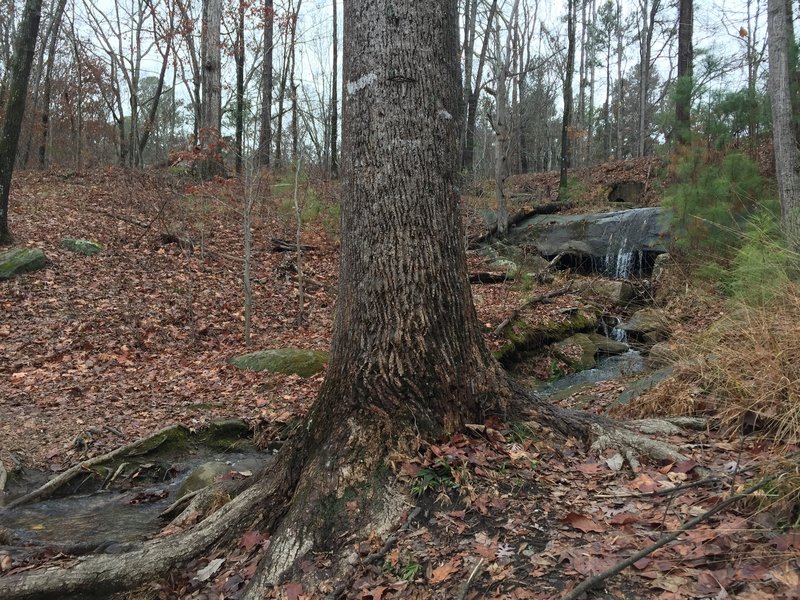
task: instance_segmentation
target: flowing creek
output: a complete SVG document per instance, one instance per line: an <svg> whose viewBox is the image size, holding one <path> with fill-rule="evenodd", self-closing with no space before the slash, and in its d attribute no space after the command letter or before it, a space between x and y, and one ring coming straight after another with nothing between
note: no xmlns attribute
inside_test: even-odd
<svg viewBox="0 0 800 600"><path fill-rule="evenodd" d="M22 542L55 542L87 544L120 543L141 540L157 532L165 523L158 515L177 500L182 488L199 466L213 465L222 473L226 471L248 475L254 473L270 459L270 455L255 448L232 452L220 452L201 447L195 452L184 457L181 461L166 465L166 472L174 475L164 481L135 483L125 490L108 490L50 498L3 512L0 507L0 524Z"/></svg>

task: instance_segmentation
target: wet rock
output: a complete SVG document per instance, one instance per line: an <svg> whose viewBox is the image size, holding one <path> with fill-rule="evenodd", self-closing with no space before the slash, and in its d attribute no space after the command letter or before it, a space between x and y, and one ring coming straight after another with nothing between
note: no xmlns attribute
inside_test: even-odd
<svg viewBox="0 0 800 600"><path fill-rule="evenodd" d="M186 479L181 486L178 492L177 498L180 498L187 494L207 487L215 482L216 478L231 471L232 467L225 462L213 461L201 465L195 468Z"/></svg>
<svg viewBox="0 0 800 600"><path fill-rule="evenodd" d="M595 272L618 278L625 278L631 275L649 275L655 257L667 251L670 221L670 213L662 208L639 208L609 213L582 215L536 215L522 222L508 234L506 242L522 247L533 244L543 257L554 257L563 253L562 265L571 267L581 272Z"/></svg>
<svg viewBox="0 0 800 600"><path fill-rule="evenodd" d="M633 314L629 320L619 325L619 328L631 334L637 334L641 336L658 332L665 333L669 332L669 320L666 312L660 309L654 308L646 308L638 311Z"/></svg>
<svg viewBox="0 0 800 600"><path fill-rule="evenodd" d="M622 354L630 350L629 346L625 343L616 341L597 333L589 335L590 340L596 345L599 353L609 355L613 355Z"/></svg>
<svg viewBox="0 0 800 600"><path fill-rule="evenodd" d="M588 334L580 333L572 336L560 342L553 344L553 349L557 355L574 369L579 370L583 370L593 368L597 365L596 358L598 351L598 347L592 340Z"/></svg>
<svg viewBox="0 0 800 600"><path fill-rule="evenodd" d="M628 388L619 395L617 399L610 403L606 410L606 414L615 407L629 404L644 393L652 388L672 374L673 370L672 367L665 367L661 369L653 372L631 384Z"/></svg>
<svg viewBox="0 0 800 600"><path fill-rule="evenodd" d="M101 244L90 240L67 238L62 240L59 245L66 250L87 256L93 256L101 252L103 248Z"/></svg>
<svg viewBox="0 0 800 600"><path fill-rule="evenodd" d="M620 305L625 304L633 299L635 292L631 284L625 281L619 281L599 279L594 279L577 283L576 288L583 296L594 297L598 297Z"/></svg>
<svg viewBox="0 0 800 600"><path fill-rule="evenodd" d="M45 266L47 261L43 251L38 248L13 248L0 253L0 280L7 279L20 274L37 270Z"/></svg>
<svg viewBox="0 0 800 600"><path fill-rule="evenodd" d="M230 360L231 364L241 369L257 371L267 371L273 373L296 374L302 377L310 377L322 371L329 358L329 352L288 348L259 351L235 357Z"/></svg>

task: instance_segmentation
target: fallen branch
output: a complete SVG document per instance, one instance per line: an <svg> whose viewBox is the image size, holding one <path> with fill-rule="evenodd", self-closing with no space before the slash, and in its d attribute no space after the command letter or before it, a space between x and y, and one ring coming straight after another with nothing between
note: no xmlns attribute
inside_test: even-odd
<svg viewBox="0 0 800 600"><path fill-rule="evenodd" d="M566 285L566 286L531 298L526 301L516 309L505 319L497 326L493 333L494 336L499 336L503 331L513 320L517 318L520 312L526 308L532 305L554 297L566 294L572 289L572 281Z"/></svg>
<svg viewBox="0 0 800 600"><path fill-rule="evenodd" d="M102 209L86 209L91 212L95 212L133 225L142 228L146 230L149 229L152 223L145 223L132 218L121 216Z"/></svg>
<svg viewBox="0 0 800 600"><path fill-rule="evenodd" d="M136 455L136 448L161 436L165 436L178 429L186 429L181 425L172 425L162 429L153 435L118 448L110 452L87 460L75 465L31 492L21 497L16 499L0 510L9 510L34 501L51 496L55 492L92 467L121 456L131 456Z"/></svg>
<svg viewBox="0 0 800 600"><path fill-rule="evenodd" d="M662 547L675 540L682 534L738 501L750 495L774 480L776 476L766 478L742 492L734 495L716 505L704 513L692 519L673 532L661 538L654 543L607 570L584 581L561 599L563 600L576 600L583 594L593 589L606 580L618 574L628 567Z"/></svg>
<svg viewBox="0 0 800 600"><path fill-rule="evenodd" d="M160 243L163 245L172 244L176 244L182 249L188 251L189 253L193 252L194 244L190 238L169 233L162 233L160 236Z"/></svg>
<svg viewBox="0 0 800 600"><path fill-rule="evenodd" d="M494 284L503 283L514 280L514 276L507 273L478 272L469 275L469 282L473 284Z"/></svg>
<svg viewBox="0 0 800 600"><path fill-rule="evenodd" d="M298 252L298 244L294 242L291 242L277 238L272 238L271 240L273 252ZM304 244L299 245L301 251L310 251L317 250L315 246Z"/></svg>

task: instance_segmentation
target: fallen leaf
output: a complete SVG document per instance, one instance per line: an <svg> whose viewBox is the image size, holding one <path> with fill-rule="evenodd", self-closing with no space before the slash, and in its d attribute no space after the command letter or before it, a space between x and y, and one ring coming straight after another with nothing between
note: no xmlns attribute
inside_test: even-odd
<svg viewBox="0 0 800 600"><path fill-rule="evenodd" d="M581 514L570 512L561 521L568 523L573 527L585 533L588 532L604 532L606 529L592 519Z"/></svg>
<svg viewBox="0 0 800 600"><path fill-rule="evenodd" d="M429 582L432 584L436 584L446 580L455 572L457 571L461 562L461 557L456 557L436 568L433 569Z"/></svg>

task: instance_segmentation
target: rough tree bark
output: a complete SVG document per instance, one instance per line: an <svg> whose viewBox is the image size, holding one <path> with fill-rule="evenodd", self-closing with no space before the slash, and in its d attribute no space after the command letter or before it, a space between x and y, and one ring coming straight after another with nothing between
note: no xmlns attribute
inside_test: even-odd
<svg viewBox="0 0 800 600"><path fill-rule="evenodd" d="M200 146L207 155L201 163L200 170L202 177L208 178L225 173L218 147L221 121L221 77L220 26L222 14L222 0L204 0L203 9L202 53L202 91L201 120L199 132Z"/></svg>
<svg viewBox="0 0 800 600"><path fill-rule="evenodd" d="M42 0L26 0L25 6L15 39L13 59L10 68L10 80L3 115L2 131L0 133L0 245L10 244L12 240L8 222L9 196L13 170L16 157L21 127L24 115L28 85L41 16Z"/></svg>
<svg viewBox="0 0 800 600"><path fill-rule="evenodd" d="M777 181L781 206L782 223L787 241L793 250L800 251L800 152L794 130L790 83L792 75L789 68L790 43L794 43L791 22L791 5L784 0L768 0L768 11L769 82L773 123L773 138Z"/></svg>

